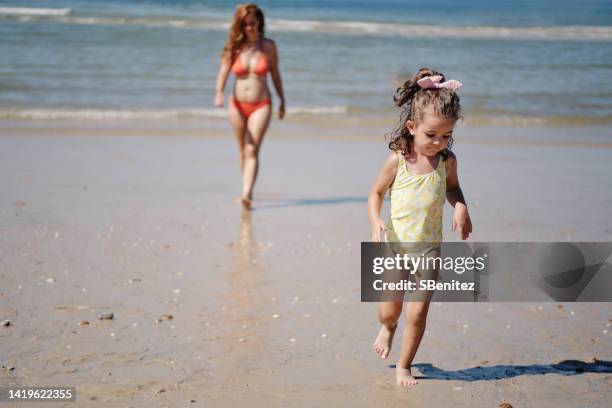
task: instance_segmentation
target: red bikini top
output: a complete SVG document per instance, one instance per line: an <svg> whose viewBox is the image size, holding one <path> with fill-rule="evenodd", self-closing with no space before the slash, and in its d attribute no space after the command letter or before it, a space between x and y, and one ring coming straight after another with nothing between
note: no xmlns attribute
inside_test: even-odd
<svg viewBox="0 0 612 408"><path fill-rule="evenodd" d="M253 71L249 71L248 68L244 66L240 57L240 54L237 56L231 68L232 72L239 77L248 75L249 73L253 73L259 76L265 76L270 69L266 55L262 52L260 52L260 56L255 67Z"/></svg>

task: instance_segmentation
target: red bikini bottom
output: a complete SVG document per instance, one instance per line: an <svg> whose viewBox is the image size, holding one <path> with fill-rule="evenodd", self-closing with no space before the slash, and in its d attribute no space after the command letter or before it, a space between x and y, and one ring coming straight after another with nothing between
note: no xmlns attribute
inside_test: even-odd
<svg viewBox="0 0 612 408"><path fill-rule="evenodd" d="M248 118L251 114L260 108L266 106L270 105L272 103L271 99L263 99L259 101L255 102L244 102L236 100L234 97L230 97L230 101L232 104L240 113L244 118Z"/></svg>

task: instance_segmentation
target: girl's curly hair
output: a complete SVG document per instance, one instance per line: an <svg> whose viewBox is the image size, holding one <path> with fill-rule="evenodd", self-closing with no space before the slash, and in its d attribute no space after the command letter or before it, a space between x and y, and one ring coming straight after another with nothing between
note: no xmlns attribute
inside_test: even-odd
<svg viewBox="0 0 612 408"><path fill-rule="evenodd" d="M423 118L424 112L427 108L432 108L434 113L441 115L447 118L458 119L461 117L461 112L460 99L455 91L447 89L422 89L416 82L425 77L438 75L442 76L442 81L445 81L443 73L426 68L421 68L416 74L408 79L402 87L397 88L394 98L395 104L402 109L398 126L390 133L389 137L390 141L388 147L394 151L399 151L404 155L411 153L414 137L409 131L406 125L408 120L418 123ZM445 161L448 156L448 152L452 146L453 139L450 138L447 149L441 153Z"/></svg>
<svg viewBox="0 0 612 408"><path fill-rule="evenodd" d="M262 37L264 36L265 28L265 19L262 10L254 3L245 3L237 6L231 25L227 40L221 54L221 58L229 58L230 63L233 63L246 39L246 36L243 29L244 21L249 14L253 13L258 22L258 30Z"/></svg>

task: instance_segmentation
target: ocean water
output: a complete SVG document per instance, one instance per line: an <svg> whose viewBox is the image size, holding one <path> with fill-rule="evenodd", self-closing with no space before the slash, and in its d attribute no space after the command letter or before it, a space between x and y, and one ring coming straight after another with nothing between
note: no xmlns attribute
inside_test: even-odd
<svg viewBox="0 0 612 408"><path fill-rule="evenodd" d="M267 35L277 41L281 60L281 69L290 115L371 117L391 112L393 92L402 77L427 65L465 83L460 92L467 120L473 124L602 125L612 124L612 0L535 0L531 1L441 0L416 1L280 0L259 2L267 17ZM0 1L0 118L46 119L61 118L169 118L223 116L224 112L213 108L213 94L219 59L236 2L220 1L180 1L60 0Z"/></svg>

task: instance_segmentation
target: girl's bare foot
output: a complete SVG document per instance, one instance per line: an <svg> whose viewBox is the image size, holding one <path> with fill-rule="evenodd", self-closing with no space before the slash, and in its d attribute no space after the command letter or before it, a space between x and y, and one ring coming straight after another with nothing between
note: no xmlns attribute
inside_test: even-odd
<svg viewBox="0 0 612 408"><path fill-rule="evenodd" d="M403 368L398 365L396 367L396 381L397 385L405 387L410 387L415 386L419 382L412 376L410 368Z"/></svg>
<svg viewBox="0 0 612 408"><path fill-rule="evenodd" d="M391 329L384 325L383 324L373 345L374 350L380 357L384 359L388 357L391 348L393 337L397 327L397 322Z"/></svg>

